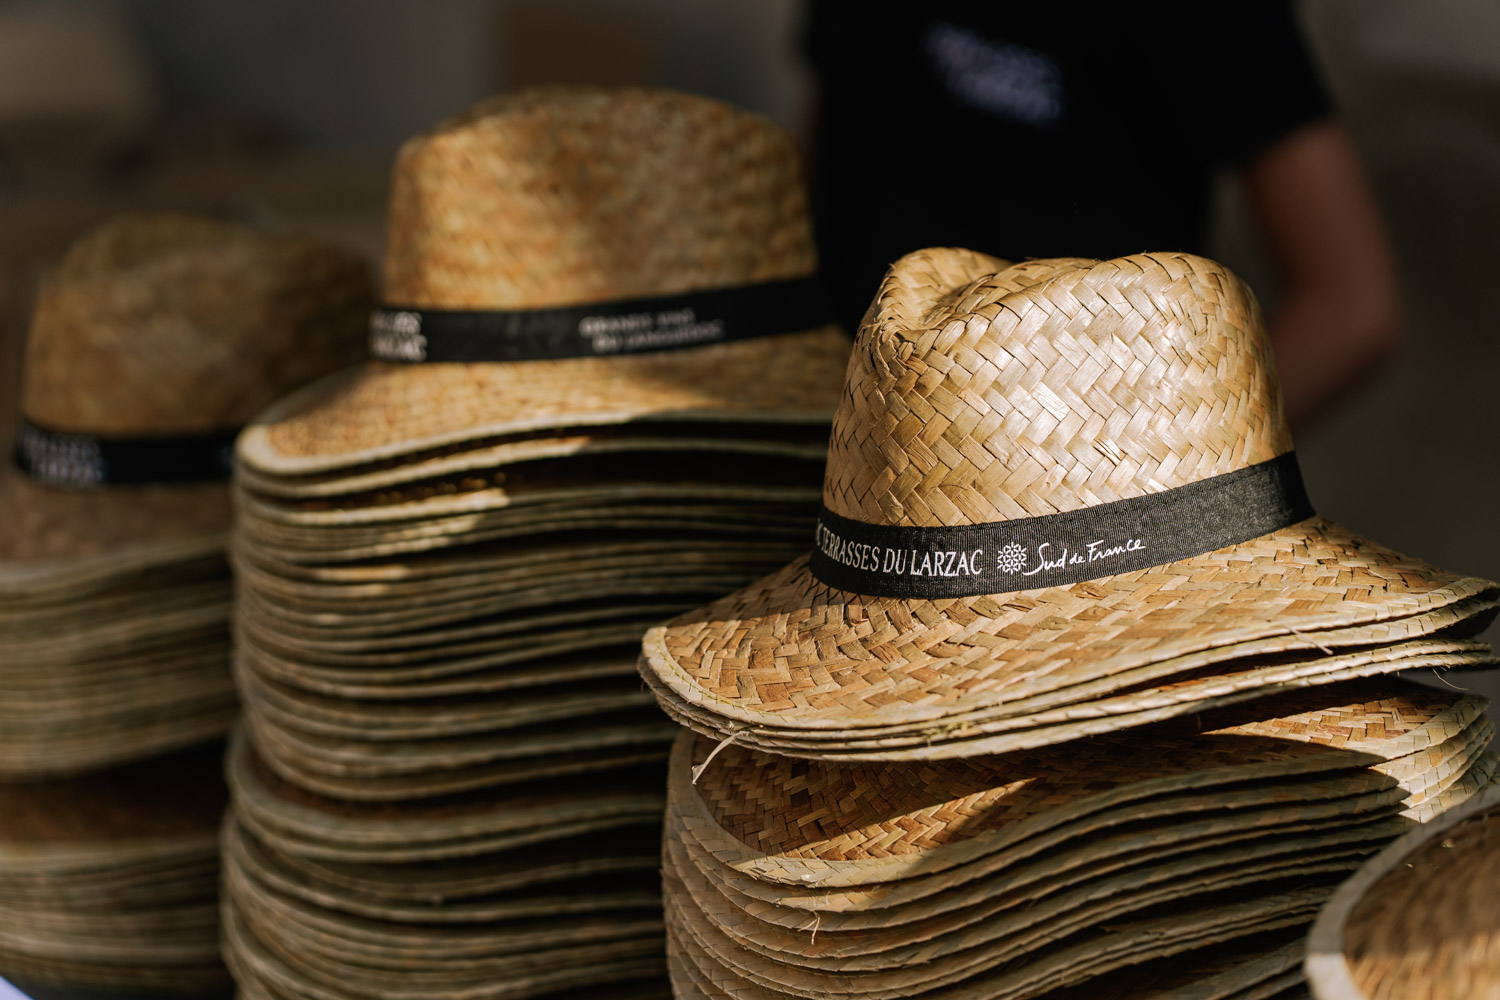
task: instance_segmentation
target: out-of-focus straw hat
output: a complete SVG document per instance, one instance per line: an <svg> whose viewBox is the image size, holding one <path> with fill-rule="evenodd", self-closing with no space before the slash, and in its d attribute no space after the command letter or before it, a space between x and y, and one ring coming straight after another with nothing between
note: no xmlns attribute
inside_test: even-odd
<svg viewBox="0 0 1500 1000"><path fill-rule="evenodd" d="M30 474L0 473L0 561L34 563L208 537L219 547L230 517L226 482L235 433L273 399L356 358L361 345L357 327L371 300L365 264L354 254L300 235L260 231L204 218L167 214L121 215L82 238L40 290L24 368L17 459Z"/></svg>
<svg viewBox="0 0 1500 1000"><path fill-rule="evenodd" d="M395 163L383 291L385 303L372 326L372 363L290 398L264 415L241 444L241 461L264 477L315 474L492 438L646 422L738 422L825 425L849 341L830 324L812 281L816 260L796 153L786 133L760 117L708 99L660 90L542 87L496 97L408 141Z"/></svg>

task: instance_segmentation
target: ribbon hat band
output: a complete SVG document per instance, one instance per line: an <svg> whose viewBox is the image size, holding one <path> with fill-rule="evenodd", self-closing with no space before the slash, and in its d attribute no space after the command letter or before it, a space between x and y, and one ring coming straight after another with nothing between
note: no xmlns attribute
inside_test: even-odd
<svg viewBox="0 0 1500 1000"><path fill-rule="evenodd" d="M371 319L370 352L374 359L395 362L499 362L601 356L668 350L816 329L830 323L830 312L816 277L806 277L665 296L552 308L521 310L438 310L388 306L376 310Z"/></svg>
<svg viewBox="0 0 1500 1000"><path fill-rule="evenodd" d="M976 525L948 527L903 527L873 524L842 517L825 508L820 512L810 570L818 580L837 589L875 596L926 599L952 598L1066 585L1170 563L1265 535L1314 516L1293 451L1271 460L1164 491L1050 515Z"/></svg>
<svg viewBox="0 0 1500 1000"><path fill-rule="evenodd" d="M126 484L211 482L229 479L233 465L233 448L239 430L226 430L197 435L171 435L128 437L107 437L50 430L23 420L17 429L14 456L16 466L34 480L51 485L81 487Z"/></svg>

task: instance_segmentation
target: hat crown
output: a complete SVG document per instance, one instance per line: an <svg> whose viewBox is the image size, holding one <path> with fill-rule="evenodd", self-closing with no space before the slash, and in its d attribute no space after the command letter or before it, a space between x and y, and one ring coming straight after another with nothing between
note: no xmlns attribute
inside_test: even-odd
<svg viewBox="0 0 1500 1000"><path fill-rule="evenodd" d="M823 499L832 512L857 521L896 526L962 526L1049 515L1167 490L1269 460L1291 449L1262 315L1250 290L1222 265L1188 254L1143 254L1106 261L1063 258L1015 264L964 249L928 249L909 254L891 267L859 331L834 422Z"/></svg>
<svg viewBox="0 0 1500 1000"><path fill-rule="evenodd" d="M195 216L147 213L120 216L80 238L40 289L29 336L22 391L22 415L52 430L110 436L199 433L238 427L288 390L361 358L372 297L367 266L356 254L298 235L260 231Z"/></svg>
<svg viewBox="0 0 1500 1000"><path fill-rule="evenodd" d="M738 286L810 274L817 264L797 156L789 135L765 118L708 99L667 91L635 88L539 87L500 95L411 139L401 150L394 170L383 295L389 305L433 309L527 309L656 296L702 289Z"/></svg>

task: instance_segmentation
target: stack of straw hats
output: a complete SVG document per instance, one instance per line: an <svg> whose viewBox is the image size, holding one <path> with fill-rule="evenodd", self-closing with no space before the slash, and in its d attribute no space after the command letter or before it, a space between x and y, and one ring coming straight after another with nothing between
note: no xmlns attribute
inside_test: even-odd
<svg viewBox="0 0 1500 1000"><path fill-rule="evenodd" d="M227 976L218 951L216 901L219 879L217 829L226 801L218 753L190 749L98 773L34 785L0 784L0 966L5 976L25 981L132 991L148 995L209 993L223 990Z"/></svg>
<svg viewBox="0 0 1500 1000"><path fill-rule="evenodd" d="M890 271L859 334L834 428L815 549L773 576L647 634L642 671L670 715L699 732L774 752L830 758L929 759L1006 751L1131 727L1296 688L1419 667L1479 666L1494 662L1489 647L1465 639L1493 619L1500 588L1402 556L1312 514L1296 469L1258 309L1246 286L1213 262L1181 254L1143 255L1113 261L1041 260L1013 266L966 250L930 250L908 255Z"/></svg>
<svg viewBox="0 0 1500 1000"><path fill-rule="evenodd" d="M1261 705L1279 715L1201 733L1121 733L1018 753L901 766L768 757L730 745L692 782L714 743L684 734L673 757L664 867L679 993L689 996L907 997L912 996L1037 997L1144 960L1190 952L1243 936L1305 926L1334 883L1391 838L1484 787L1496 770L1484 700L1394 680L1356 686L1356 702L1326 707L1316 694L1293 694Z"/></svg>
<svg viewBox="0 0 1500 1000"><path fill-rule="evenodd" d="M384 292L371 329L372 362L277 403L239 440L237 674L246 706L246 737L230 754L235 820L227 832L228 954L248 997L363 997L421 990L424 996L520 997L614 981L662 990L658 854L666 756L675 728L660 718L634 669L640 634L654 621L760 576L805 547L849 339L828 322L811 280L816 264L791 141L766 121L705 99L658 91L545 88L499 97L410 141L395 164Z"/></svg>
<svg viewBox="0 0 1500 1000"><path fill-rule="evenodd" d="M1484 786L1496 769L1484 700L1395 681L1361 683L1353 703L1295 711L1320 700L1303 693L1275 700L1275 716L1202 733L1115 734L1032 751L904 766L771 758L730 746L693 783L693 772L715 748L711 741L685 734L674 753L664 865L679 991L689 996L907 997L920 995L1033 998L1129 964L1308 922L1334 882L1390 838Z"/></svg>
<svg viewBox="0 0 1500 1000"><path fill-rule="evenodd" d="M759 582L648 633L641 670L668 713L701 735L683 737L674 753L664 862L675 987L681 997L1024 998L1072 987L1081 996L1171 996L1176 982L1201 1000L1299 988L1297 936L1340 876L1387 839L1486 786L1495 770L1483 701L1380 676L1407 668L1493 666L1494 652L1471 638L1494 617L1497 587L1396 554L1312 514L1290 448L1261 318L1250 292L1218 264L1183 254L1147 254L1111 261L1043 260L1014 265L963 250L923 250L903 258L888 274L858 336L833 434L814 551Z"/></svg>
<svg viewBox="0 0 1500 1000"><path fill-rule="evenodd" d="M1493 789L1401 838L1361 867L1328 901L1308 937L1306 967L1315 1000L1471 1000L1500 996L1500 831L1500 789Z"/></svg>
<svg viewBox="0 0 1500 1000"><path fill-rule="evenodd" d="M271 399L345 364L357 350L371 295L364 263L312 240L172 214L121 216L81 239L41 290L29 342L15 467L0 472L0 778L0 972L79 984L187 990L222 976L211 913L217 867L214 832L224 797L218 757L236 708L229 661L230 584L224 546L230 519L228 480L234 432Z"/></svg>

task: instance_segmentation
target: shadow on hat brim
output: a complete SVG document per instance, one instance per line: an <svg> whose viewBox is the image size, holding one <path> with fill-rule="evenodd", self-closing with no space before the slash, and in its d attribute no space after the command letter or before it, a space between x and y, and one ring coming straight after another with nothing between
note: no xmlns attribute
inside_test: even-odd
<svg viewBox="0 0 1500 1000"><path fill-rule="evenodd" d="M1166 565L1056 588L944 600L867 597L836 590L812 577L805 557L747 588L653 630L645 638L641 667L684 702L725 720L725 734L748 724L787 730L844 730L939 722L958 713L1004 713L1006 704L1046 691L1099 681L1140 666L1264 637L1287 636L1398 619L1497 591L1494 582L1452 574L1380 546L1317 516L1260 538Z"/></svg>
<svg viewBox="0 0 1500 1000"><path fill-rule="evenodd" d="M684 734L674 746L668 782L669 807L683 819L681 835L695 840L724 867L772 888L755 896L799 909L838 911L909 906L941 890L992 875L1009 885L1026 863L1060 864L1069 841L1100 853L1109 834L1122 834L1127 844L1148 825L1194 818L1249 840L1260 822L1275 825L1348 813L1297 814L1301 806L1354 795L1370 796L1369 815L1387 815L1396 799L1418 805L1473 768L1494 734L1482 698L1387 678L1353 685L1336 694L1306 693L1274 701L1251 713L1208 715L1207 722L1111 736L1028 752L933 762L918 766L771 758L730 745L708 762L712 741ZM851 885L880 898L848 902L837 889ZM1235 725L1198 732L1228 720ZM1254 808L1271 809L1257 820Z"/></svg>
<svg viewBox="0 0 1500 1000"><path fill-rule="evenodd" d="M1305 969L1315 997L1321 1000L1368 1000L1373 996L1410 996L1413 988L1433 989L1435 996L1480 996L1500 978L1494 959L1495 836L1500 827L1500 788L1494 787L1397 840L1363 866L1338 889L1320 913L1308 937Z"/></svg>
<svg viewBox="0 0 1500 1000"><path fill-rule="evenodd" d="M648 421L789 424L827 424L836 404L850 350L850 339L834 325L818 329L693 348L616 356L496 363L367 364L318 382L272 406L240 437L239 460L264 476L306 476L362 465L406 454L503 435Z"/></svg>

